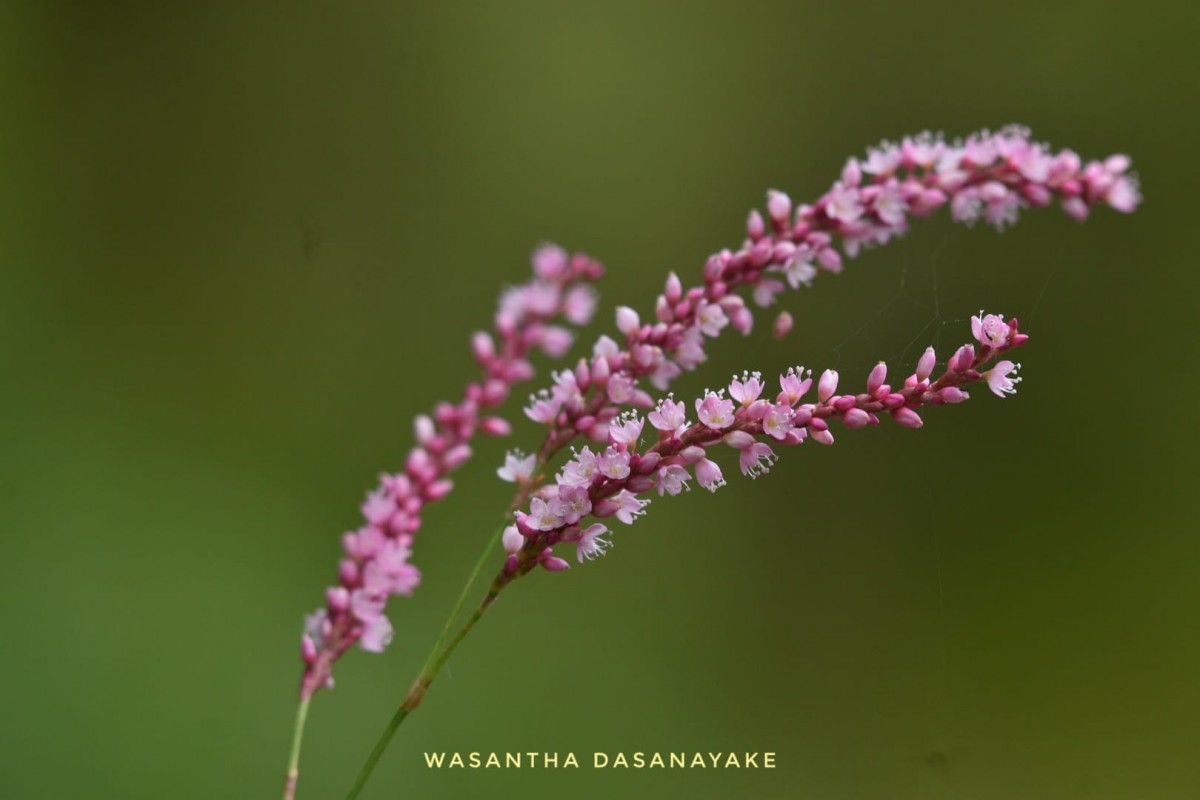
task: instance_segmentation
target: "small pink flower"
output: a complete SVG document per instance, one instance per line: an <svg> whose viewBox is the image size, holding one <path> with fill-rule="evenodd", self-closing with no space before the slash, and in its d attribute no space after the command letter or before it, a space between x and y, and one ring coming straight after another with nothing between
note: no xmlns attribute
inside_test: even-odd
<svg viewBox="0 0 1200 800"><path fill-rule="evenodd" d="M756 478L768 471L776 456L769 446L760 442L755 442L740 451L739 462L742 473L752 478Z"/></svg>
<svg viewBox="0 0 1200 800"><path fill-rule="evenodd" d="M393 628L386 616L380 615L364 623L362 635L359 643L362 649L370 652L381 653L386 649L393 639Z"/></svg>
<svg viewBox="0 0 1200 800"><path fill-rule="evenodd" d="M609 447L596 463L600 473L607 478L615 480L622 480L628 477L630 473L630 454L626 451L618 450L613 447Z"/></svg>
<svg viewBox="0 0 1200 800"><path fill-rule="evenodd" d="M598 471L598 457L586 446L576 454L574 458L565 464L562 471L557 478L558 483L565 485L587 486L591 484Z"/></svg>
<svg viewBox="0 0 1200 800"><path fill-rule="evenodd" d="M827 196L826 212L830 218L845 223L853 223L861 217L863 209L859 197L859 193L857 189L846 187L843 183L839 182L834 184Z"/></svg>
<svg viewBox="0 0 1200 800"><path fill-rule="evenodd" d="M783 441L793 428L792 422L793 410L789 404L782 403L770 406L770 410L762 420L763 432L777 440Z"/></svg>
<svg viewBox="0 0 1200 800"><path fill-rule="evenodd" d="M688 488L688 482L692 477L685 468L679 465L673 464L659 469L657 475L657 487L660 496L667 494L674 496L680 494L683 490Z"/></svg>
<svg viewBox="0 0 1200 800"><path fill-rule="evenodd" d="M591 560L596 557L605 555L606 550L613 543L601 537L610 532L605 525L596 523L583 530L576 544L578 561L582 563L586 559Z"/></svg>
<svg viewBox="0 0 1200 800"><path fill-rule="evenodd" d="M791 289L797 289L801 286L809 286L817 274L817 269L811 262L796 255L784 263L782 271Z"/></svg>
<svg viewBox="0 0 1200 800"><path fill-rule="evenodd" d="M748 406L759 398L764 388L760 372L755 372L753 373L743 373L740 381L735 375L728 386L731 398L744 406Z"/></svg>
<svg viewBox="0 0 1200 800"><path fill-rule="evenodd" d="M563 315L570 323L579 326L587 325L591 320L597 307L598 301L595 291L589 286L581 284L573 287L568 291L564 300Z"/></svg>
<svg viewBox="0 0 1200 800"><path fill-rule="evenodd" d="M562 522L571 525L578 523L580 519L590 513L592 506L587 488L582 486L563 485L558 486L558 496L550 501L555 516L561 517Z"/></svg>
<svg viewBox="0 0 1200 800"><path fill-rule="evenodd" d="M696 316L701 332L706 335L712 337L718 336L722 330L730 321L721 305L716 303L701 303L696 312Z"/></svg>
<svg viewBox="0 0 1200 800"><path fill-rule="evenodd" d="M696 462L695 467L696 479L701 486L711 492L715 492L719 488L726 485L721 469L716 463L706 458L703 458Z"/></svg>
<svg viewBox="0 0 1200 800"><path fill-rule="evenodd" d="M497 475L506 482L523 482L531 476L537 462L537 456L533 454L526 456L520 451L513 450L506 454L504 465L497 469Z"/></svg>
<svg viewBox="0 0 1200 800"><path fill-rule="evenodd" d="M793 405L798 402L811 387L812 381L811 377L804 378L804 367L799 367L789 368L788 373L780 375L780 381L781 393L777 400Z"/></svg>
<svg viewBox="0 0 1200 800"><path fill-rule="evenodd" d="M1008 360L1004 360L999 362L991 369L983 373L983 378L991 391L999 397L1004 397L1005 394L1016 394L1015 384L1021 381L1020 377L1009 377L1010 373L1014 375L1021 365Z"/></svg>
<svg viewBox="0 0 1200 800"><path fill-rule="evenodd" d="M971 331L976 340L985 346L993 348L1000 348L1008 343L1010 328L1001 315L988 314L984 315L981 310L980 315L971 317Z"/></svg>
<svg viewBox="0 0 1200 800"><path fill-rule="evenodd" d="M544 531L554 530L562 526L563 522L552 503L535 496L530 502L530 512L525 522L533 529Z"/></svg>
<svg viewBox="0 0 1200 800"><path fill-rule="evenodd" d="M780 191L774 190L769 190L767 196L767 206L768 214L774 223L781 225L785 225L788 223L792 209L792 202L788 195Z"/></svg>
<svg viewBox="0 0 1200 800"><path fill-rule="evenodd" d="M772 335L776 340L780 340L784 339L794 326L794 321L793 317L788 311L784 310L777 315L772 326Z"/></svg>
<svg viewBox="0 0 1200 800"><path fill-rule="evenodd" d="M625 524L632 525L636 518L645 514L644 508L649 504L650 500L642 500L627 490L622 490L609 499L615 504L615 517Z"/></svg>
<svg viewBox="0 0 1200 800"><path fill-rule="evenodd" d="M626 418L619 422L614 420L609 426L608 432L611 441L621 449L625 449L631 446L635 446L640 436L644 426L644 421L635 416Z"/></svg>
<svg viewBox="0 0 1200 800"><path fill-rule="evenodd" d="M530 396L530 405L523 409L527 417L533 421L546 425L552 425L561 408L561 401L550 397L549 393L543 391L542 396Z"/></svg>
<svg viewBox="0 0 1200 800"><path fill-rule="evenodd" d="M696 399L697 415L701 422L708 427L717 430L722 430L733 424L734 418L734 403L730 399L725 399L714 393L708 392L703 399Z"/></svg>
<svg viewBox="0 0 1200 800"><path fill-rule="evenodd" d="M686 424L686 407L683 403L675 401L671 396L662 400L654 411L650 412L647 417L652 426L661 431L675 433Z"/></svg>

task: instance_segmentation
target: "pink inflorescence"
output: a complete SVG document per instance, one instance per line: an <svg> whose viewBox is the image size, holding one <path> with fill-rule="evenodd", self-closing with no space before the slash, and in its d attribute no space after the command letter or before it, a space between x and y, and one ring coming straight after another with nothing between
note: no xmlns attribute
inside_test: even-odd
<svg viewBox="0 0 1200 800"><path fill-rule="evenodd" d="M816 381L815 399L805 402L815 383L811 374L798 366L779 376L777 393L769 391L759 372L734 376L726 389L706 392L689 407L668 395L644 416L628 411L609 422L607 443L577 450L556 476L556 484L540 487L504 535L506 575L521 574L539 565L550 571L567 570L570 561L554 553L556 545L572 544L579 562L605 554L611 532L603 521L612 518L629 525L643 515L653 495L679 495L694 483L713 492L725 484L724 473L715 458L726 447L736 452L740 473L753 479L767 472L778 457L775 448L793 446L811 440L827 446L834 443L832 421L852 430L874 425L885 415L902 427L919 428L924 423L919 412L926 405L959 404L970 397L963 387L981 381L1000 397L1013 392L1018 378L1011 377L1019 365L996 358L1027 342L1028 336L1019 331L1017 321L982 313L971 320L975 341L956 350L938 377L932 377L938 362L932 348L927 349L901 387L887 384L888 368L882 361L871 369L861 392L839 394L839 373L827 369ZM696 422L686 418L694 410Z"/></svg>
<svg viewBox="0 0 1200 800"><path fill-rule="evenodd" d="M855 257L863 248L884 244L906 232L911 218L925 216L948 204L953 220L971 225L982 218L1000 230L1016 221L1020 208L1044 206L1057 200L1070 217L1083 221L1095 205L1108 205L1121 212L1133 212L1140 200L1136 179L1129 172L1130 160L1122 154L1085 164L1073 150L1055 151L1032 140L1025 129L1010 126L997 133L982 132L952 143L927 133L870 149L866 159L849 158L838 181L813 204L794 206L789 196L775 190L768 193L766 219L756 209L748 215L746 240L738 251L724 250L710 257L703 270L703 285L686 289L673 271L657 299L653 321L645 322L632 307L618 307L615 323L625 344L603 335L594 346L592 359L557 375L553 386L532 397L526 415L550 428L547 441L552 451L582 434L600 443L607 440L607 425L625 408L649 408L650 396L637 385L642 377L662 391L679 375L706 360L706 341L731 328L748 335L755 319L749 305L735 290L745 286L756 305L769 308L781 292L808 286L822 272L840 272L844 256ZM784 311L772 326L776 337L786 335L795 321Z"/></svg>
<svg viewBox="0 0 1200 800"><path fill-rule="evenodd" d="M483 371L483 377L468 384L460 403L440 403L431 414L419 416L414 423L416 443L399 474L381 476L380 487L369 493L361 509L366 524L342 537L345 555L338 569L339 584L328 589L325 606L307 617L300 650L306 667L300 693L306 697L332 682L332 663L354 643L374 653L384 650L392 638L392 627L384 612L389 595L410 595L420 581L420 571L409 562L414 534L419 530L424 507L445 497L453 487L448 475L472 456L470 442L478 432L496 436L509 434L509 422L483 413L505 402L513 386L535 375L527 356L537 349L554 359L563 356L573 342L573 332L552 322L560 317L577 326L589 323L597 303L591 284L604 273L601 264L583 254L569 254L555 245L544 245L533 253L533 278L503 293L494 321L494 336L480 331L472 339L473 354Z"/></svg>

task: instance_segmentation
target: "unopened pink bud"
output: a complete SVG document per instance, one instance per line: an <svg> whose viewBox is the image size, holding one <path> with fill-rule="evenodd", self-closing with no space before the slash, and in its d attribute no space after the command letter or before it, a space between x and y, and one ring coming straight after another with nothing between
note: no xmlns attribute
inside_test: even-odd
<svg viewBox="0 0 1200 800"><path fill-rule="evenodd" d="M524 544L525 540L515 525L510 525L505 530L502 536L502 545L506 553L511 555L517 553Z"/></svg>
<svg viewBox="0 0 1200 800"><path fill-rule="evenodd" d="M618 306L616 313L616 324L619 331L627 336L631 336L639 330L640 326L640 320L637 312L627 306Z"/></svg>
<svg viewBox="0 0 1200 800"><path fill-rule="evenodd" d="M843 423L850 428L862 428L869 424L870 420L870 416L866 411L856 408L852 408L845 412L842 418Z"/></svg>
<svg viewBox="0 0 1200 800"><path fill-rule="evenodd" d="M919 359L915 374L919 380L927 380L930 376L936 366L936 355L933 347L928 347Z"/></svg>
<svg viewBox="0 0 1200 800"><path fill-rule="evenodd" d="M882 403L888 408L896 408L906 404L906 399L903 394L895 393L891 393L884 397Z"/></svg>
<svg viewBox="0 0 1200 800"><path fill-rule="evenodd" d="M969 369L973 366L975 358L975 353L973 345L962 345L956 352L952 358L949 365L953 369L959 371L965 371Z"/></svg>
<svg viewBox="0 0 1200 800"><path fill-rule="evenodd" d="M942 389L938 392L938 396L942 402L949 404L954 404L962 402L969 398L969 394L954 386L950 386Z"/></svg>
<svg viewBox="0 0 1200 800"><path fill-rule="evenodd" d="M464 463L471 457L472 453L471 447L465 444L461 444L452 447L445 453L442 460L444 465L448 470L452 470L456 469Z"/></svg>
<svg viewBox="0 0 1200 800"><path fill-rule="evenodd" d="M328 587L326 594L328 611L338 614L343 613L349 608L350 600L350 596L348 590L342 586Z"/></svg>
<svg viewBox="0 0 1200 800"><path fill-rule="evenodd" d="M506 436L511 434L512 430L510 423L499 417L487 417L482 420L480 428L483 433L490 436Z"/></svg>
<svg viewBox="0 0 1200 800"><path fill-rule="evenodd" d="M789 196L782 192L775 190L770 190L768 193L767 207L769 216L776 225L780 227L786 225L790 218L792 207L792 202Z"/></svg>
<svg viewBox="0 0 1200 800"><path fill-rule="evenodd" d="M472 349L475 357L480 363L485 364L495 357L495 346L491 336L484 332L476 332L472 338Z"/></svg>
<svg viewBox="0 0 1200 800"><path fill-rule="evenodd" d="M680 280L676 273L670 272L666 281L665 290L666 299L671 303L675 303L679 301L682 296L682 285Z"/></svg>
<svg viewBox="0 0 1200 800"><path fill-rule="evenodd" d="M520 563L520 557L514 554L510 554L506 559L503 570L506 575L512 575L518 570Z"/></svg>
<svg viewBox="0 0 1200 800"><path fill-rule="evenodd" d="M628 479L626 485L627 489L635 494L640 494L648 491L654 487L655 483L653 476L645 475L634 475Z"/></svg>
<svg viewBox="0 0 1200 800"><path fill-rule="evenodd" d="M841 272L843 268L843 263L840 253L831 247L826 247L819 250L817 254L817 261L820 266L827 271L835 273Z"/></svg>
<svg viewBox="0 0 1200 800"><path fill-rule="evenodd" d="M857 403L857 398L852 395L844 395L832 399L832 404L835 410L839 412L845 412L854 407Z"/></svg>
<svg viewBox="0 0 1200 800"><path fill-rule="evenodd" d="M728 445L736 449L741 450L751 446L755 440L751 434L745 431L731 431L723 437L723 441Z"/></svg>
<svg viewBox="0 0 1200 800"><path fill-rule="evenodd" d="M881 387L886 379L887 371L887 367L886 363L881 361L870 371L867 381L867 392L872 395Z"/></svg>
<svg viewBox="0 0 1200 800"><path fill-rule="evenodd" d="M301 641L301 653L303 661L306 665L310 665L315 662L317 655L317 649L312 639L308 634L303 634Z"/></svg>
<svg viewBox="0 0 1200 800"><path fill-rule="evenodd" d="M772 332L775 339L782 340L792 329L794 325L794 320L791 314L785 310L780 312L773 323Z"/></svg>
<svg viewBox="0 0 1200 800"><path fill-rule="evenodd" d="M747 236L753 241L758 241L765 235L765 223L759 211L755 209L750 212L747 219L746 226Z"/></svg>
<svg viewBox="0 0 1200 800"><path fill-rule="evenodd" d="M818 383L818 400L823 403L833 396L837 388L839 376L837 371L827 369L822 374Z"/></svg>
<svg viewBox="0 0 1200 800"><path fill-rule="evenodd" d="M896 423L902 426L910 428L919 428L923 425L923 421L916 411L907 407L901 407L892 411L891 414Z"/></svg>
<svg viewBox="0 0 1200 800"><path fill-rule="evenodd" d="M453 485L452 481L445 479L432 482L426 489L424 493L425 498L430 502L435 502L442 499L451 492Z"/></svg>
<svg viewBox="0 0 1200 800"><path fill-rule="evenodd" d="M832 445L834 442L834 438L831 432L827 430L814 430L816 429L810 431L810 438L815 441L823 445Z"/></svg>
<svg viewBox="0 0 1200 800"><path fill-rule="evenodd" d="M556 557L543 555L539 560L540 565L548 571L553 572L568 570L570 566L566 560Z"/></svg>

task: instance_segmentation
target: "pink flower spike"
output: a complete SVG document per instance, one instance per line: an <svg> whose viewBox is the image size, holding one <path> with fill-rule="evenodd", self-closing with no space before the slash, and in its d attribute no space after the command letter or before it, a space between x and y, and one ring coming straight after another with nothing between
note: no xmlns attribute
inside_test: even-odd
<svg viewBox="0 0 1200 800"><path fill-rule="evenodd" d="M827 369L822 374L818 383L818 400L823 403L829 400L834 394L837 388L839 376L837 371Z"/></svg>
<svg viewBox="0 0 1200 800"><path fill-rule="evenodd" d="M602 524L596 523L581 531L579 538L576 544L578 562L582 563L584 559L591 560L596 557L605 555L606 549L613 544L602 537L609 532L608 528Z"/></svg>
<svg viewBox="0 0 1200 800"><path fill-rule="evenodd" d="M1005 394L1015 394L1016 390L1015 385L1021 381L1020 377L1008 377L1020 368L1020 364L1015 364L1011 361L1005 360L999 362L991 369L983 373L983 378L991 391L999 397L1003 398Z"/></svg>

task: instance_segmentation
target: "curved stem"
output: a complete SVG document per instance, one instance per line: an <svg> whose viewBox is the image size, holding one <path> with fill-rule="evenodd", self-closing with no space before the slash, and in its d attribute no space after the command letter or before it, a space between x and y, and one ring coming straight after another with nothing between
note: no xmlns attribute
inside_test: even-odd
<svg viewBox="0 0 1200 800"><path fill-rule="evenodd" d="M283 795L284 800L294 800L298 780L300 751L311 697L302 697L298 705L288 766Z"/></svg>
<svg viewBox="0 0 1200 800"><path fill-rule="evenodd" d="M358 797L398 728L407 716L419 706L433 681L453 652L490 606L504 586L511 580L511 576L501 575L495 580L481 604L447 644L453 627L478 576L503 532L504 524L490 537L474 567L439 637L412 686L369 755L346 799L353 800Z"/></svg>

